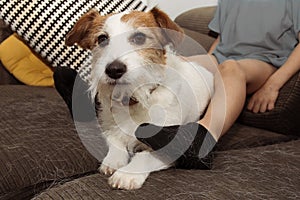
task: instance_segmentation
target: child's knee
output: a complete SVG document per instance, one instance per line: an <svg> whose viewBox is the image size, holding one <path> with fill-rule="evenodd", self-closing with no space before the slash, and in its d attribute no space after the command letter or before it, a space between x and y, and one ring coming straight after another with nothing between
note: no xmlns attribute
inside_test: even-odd
<svg viewBox="0 0 300 200"><path fill-rule="evenodd" d="M245 72L242 67L237 61L233 60L227 60L220 64L219 64L218 68L222 77L230 77L239 78L245 80L246 80L246 76Z"/></svg>

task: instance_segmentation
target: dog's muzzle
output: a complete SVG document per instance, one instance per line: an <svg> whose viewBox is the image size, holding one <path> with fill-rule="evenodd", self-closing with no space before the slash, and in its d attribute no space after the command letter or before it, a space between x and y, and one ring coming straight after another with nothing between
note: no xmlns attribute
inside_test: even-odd
<svg viewBox="0 0 300 200"><path fill-rule="evenodd" d="M117 60L115 61L114 61L106 66L105 73L111 78L116 80L120 78L125 74L127 70L127 66L123 63Z"/></svg>

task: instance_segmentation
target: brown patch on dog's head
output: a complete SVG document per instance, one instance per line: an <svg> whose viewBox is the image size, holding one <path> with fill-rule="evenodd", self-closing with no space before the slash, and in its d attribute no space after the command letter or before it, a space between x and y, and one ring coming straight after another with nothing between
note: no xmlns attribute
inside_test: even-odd
<svg viewBox="0 0 300 200"><path fill-rule="evenodd" d="M168 42L171 42L175 47L179 45L182 42L184 34L183 34L184 32L174 21L169 18L167 14L157 8L153 8L150 12L151 12L160 28L164 29L164 34ZM167 31L170 30L172 31Z"/></svg>
<svg viewBox="0 0 300 200"><path fill-rule="evenodd" d="M172 43L175 48L177 46L182 42L183 38L183 31L174 21L169 18L167 14L157 8L154 8L148 12L144 12L134 11L124 15L121 19L122 21L130 23L133 26L137 28L140 27L154 27L161 28L160 32L162 37L160 39L162 43L163 46L168 45L166 44Z"/></svg>
<svg viewBox="0 0 300 200"><path fill-rule="evenodd" d="M95 47L97 43L97 35L102 28L108 16L101 16L99 12L98 11L93 9L87 13L82 16L76 23L72 29L67 35L65 40L65 44L68 46L72 46L76 43L81 47L84 49L91 49Z"/></svg>
<svg viewBox="0 0 300 200"><path fill-rule="evenodd" d="M122 21L126 23L130 23L134 28L143 27L158 27L158 24L157 24L155 19L152 14L151 15L148 11L147 13L145 12L137 11L133 11L129 13L122 16L121 19Z"/></svg>
<svg viewBox="0 0 300 200"><path fill-rule="evenodd" d="M166 63L165 50L159 49L150 48L146 49L142 50L144 51L139 51L139 53L142 57L147 58L147 60L151 61L152 63L165 65Z"/></svg>

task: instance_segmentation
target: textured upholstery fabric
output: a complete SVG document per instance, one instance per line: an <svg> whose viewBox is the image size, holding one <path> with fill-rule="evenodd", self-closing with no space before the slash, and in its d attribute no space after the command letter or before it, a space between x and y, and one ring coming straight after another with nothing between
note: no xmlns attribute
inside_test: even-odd
<svg viewBox="0 0 300 200"><path fill-rule="evenodd" d="M200 52L200 54L208 53L207 52L210 47L217 36L217 34L209 30L208 25L212 18L216 9L216 7L207 7L203 8L198 8L190 10L181 14L177 17L175 18L175 22L180 25L183 29L186 35L194 40L200 44L206 51L206 52ZM190 49L194 45L189 45L188 48L184 48L180 50L180 53L186 56L189 56L199 54L199 51L193 50L195 49Z"/></svg>
<svg viewBox="0 0 300 200"><path fill-rule="evenodd" d="M211 171L193 170L181 170L171 169L151 174L143 187L136 191L124 191L110 189L106 182L108 177L98 174L84 177L47 190L35 198L37 200L45 200L74 199L78 200L87 199L150 199L163 200L168 199L172 200L187 199L284 199L295 199L299 198L299 183L300 167L299 169L300 157L299 140L286 143L282 145L273 145L249 149L218 152L215 158L215 167Z"/></svg>
<svg viewBox="0 0 300 200"><path fill-rule="evenodd" d="M204 7L202 8L196 8L183 13L176 17L175 22L177 23L184 28L206 35L212 34L210 30L208 29L208 25L212 18L216 10L216 7ZM215 36L214 34L211 36Z"/></svg>
<svg viewBox="0 0 300 200"><path fill-rule="evenodd" d="M23 84L17 80L14 76L10 74L8 70L4 67L2 63L0 61L0 85L13 84Z"/></svg>
<svg viewBox="0 0 300 200"><path fill-rule="evenodd" d="M3 41L13 33L13 32L5 22L0 18L0 43L2 43L2 41Z"/></svg>
<svg viewBox="0 0 300 200"><path fill-rule="evenodd" d="M246 110L241 114L239 121L242 123L260 128L264 128L273 131L279 132L285 134L289 134L300 135L300 76L300 72L292 77L285 85L280 91L279 96L277 100L275 105L275 109L269 112L255 114Z"/></svg>
<svg viewBox="0 0 300 200"><path fill-rule="evenodd" d="M22 86L23 85L15 86L0 86L0 104L1 108L0 113L0 133L1 137L0 144L0 199L26 199L48 187L52 188L56 185L66 182L90 173L95 173L98 166L98 162L82 144L69 114L68 108L63 103L58 93L53 88ZM231 152L238 150L248 152L250 148L269 145L277 143L290 142L298 138L279 134L238 124L236 124L227 135L222 138L216 149L217 163L213 169L217 168L224 164L218 159L219 155L231 156ZM59 192L50 193L51 198L55 199L61 195L75 199L81 195L89 196L92 200L94 195L98 195L97 198L108 197L112 194L106 192L111 190L108 186L106 177L98 174L79 179L62 186L58 186ZM202 180L203 172L198 171L193 179L185 178L193 176L191 171L170 171L154 173L146 184L146 190L142 189L140 195L144 194L149 195L161 188L165 189L166 194L161 194L161 198L168 197L174 195L172 189L174 175L179 182L191 184L191 191L198 187L194 182ZM105 156L106 152L99 144L94 142L99 133L95 132L87 126L87 129L80 132L87 132L90 139L90 148L94 145L99 145L93 149L102 150L96 154ZM123 197L130 197L135 193L118 191L113 193L113 197L118 197L114 195L126 195ZM180 192L181 190L178 184L175 191ZM238 155L243 157L242 153L235 156L238 161ZM234 165L232 160L227 166ZM237 162L243 163L245 161L241 160ZM166 179L171 175L171 180ZM45 194L41 196L47 199ZM166 183L171 185L165 187ZM225 164L229 160L224 160ZM216 174L221 173L216 170ZM150 183L151 188L147 188Z"/></svg>
<svg viewBox="0 0 300 200"><path fill-rule="evenodd" d="M40 190L67 179L95 171L97 169L98 163L83 146L75 129L67 108L60 97L53 88L18 86L0 86L0 133L1 137L0 142L0 199L25 199L40 191Z"/></svg>
<svg viewBox="0 0 300 200"><path fill-rule="evenodd" d="M238 123L235 123L230 129L227 134L223 136L217 144L216 149L218 151L222 151L242 149L249 149L255 147L265 146L279 143L286 142L300 138L297 136L280 134L263 129L255 128L251 126L246 126L242 124Z"/></svg>
<svg viewBox="0 0 300 200"><path fill-rule="evenodd" d="M181 44L177 51L180 55L186 56L190 56L202 54L207 54L207 53L215 39L211 37L208 35L204 34L191 30L184 28L183 29L185 34L185 38Z"/></svg>

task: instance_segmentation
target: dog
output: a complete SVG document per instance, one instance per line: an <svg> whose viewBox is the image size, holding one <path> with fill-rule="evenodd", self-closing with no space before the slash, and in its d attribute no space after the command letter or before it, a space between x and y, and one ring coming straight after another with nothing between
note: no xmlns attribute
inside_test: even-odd
<svg viewBox="0 0 300 200"><path fill-rule="evenodd" d="M197 121L208 105L214 88L213 76L209 71L195 63L188 62L176 53L174 49L183 41L184 35L183 30L162 11L157 8L145 12L136 11L116 13L103 16L96 10L92 10L82 16L67 35L65 41L67 46L77 45L92 52L92 66L90 88L92 97L96 96L101 106L99 113L99 123L109 148L108 152L99 169L103 174L110 175L108 182L113 188L130 190L141 188L143 184L151 172L166 169L172 166L173 162L168 162L161 157L156 155L150 148L137 140L134 133L137 127L144 123L151 123L162 126L184 124Z"/></svg>

